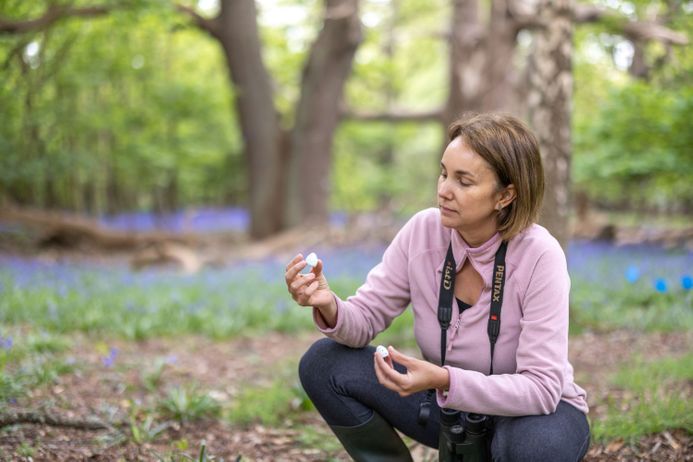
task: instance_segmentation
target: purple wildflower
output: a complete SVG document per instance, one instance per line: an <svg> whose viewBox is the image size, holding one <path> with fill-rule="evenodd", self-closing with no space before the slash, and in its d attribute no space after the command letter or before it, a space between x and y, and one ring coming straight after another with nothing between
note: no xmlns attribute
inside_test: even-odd
<svg viewBox="0 0 693 462"><path fill-rule="evenodd" d="M5 337L0 336L0 348L7 350L11 349L13 346L13 339L11 336Z"/></svg>
<svg viewBox="0 0 693 462"><path fill-rule="evenodd" d="M114 347L111 347L109 351L109 355L102 358L102 362L105 367L109 368L113 366L118 355L118 349Z"/></svg>

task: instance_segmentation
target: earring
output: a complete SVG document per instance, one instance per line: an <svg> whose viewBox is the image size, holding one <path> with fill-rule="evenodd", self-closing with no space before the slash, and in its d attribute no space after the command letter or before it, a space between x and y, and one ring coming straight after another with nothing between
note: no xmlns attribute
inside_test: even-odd
<svg viewBox="0 0 693 462"><path fill-rule="evenodd" d="M502 209L503 208L502 205L498 204L499 205L496 205L495 209L500 212Z"/></svg>

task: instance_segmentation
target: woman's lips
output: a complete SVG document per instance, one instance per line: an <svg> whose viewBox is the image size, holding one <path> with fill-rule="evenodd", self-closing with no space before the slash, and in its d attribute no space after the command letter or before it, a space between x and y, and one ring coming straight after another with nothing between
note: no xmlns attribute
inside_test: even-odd
<svg viewBox="0 0 693 462"><path fill-rule="evenodd" d="M448 215L451 215L456 213L454 210L447 208L441 205L442 206L439 206L441 213Z"/></svg>

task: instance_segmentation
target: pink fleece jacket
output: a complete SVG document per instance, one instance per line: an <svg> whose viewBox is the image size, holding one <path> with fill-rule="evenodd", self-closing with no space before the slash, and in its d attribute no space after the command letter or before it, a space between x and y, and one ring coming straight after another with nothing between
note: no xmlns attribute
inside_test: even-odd
<svg viewBox="0 0 693 462"><path fill-rule="evenodd" d="M440 329L437 319L437 307L441 276L447 248L451 240L458 272L468 258L485 283L478 302L461 314L453 303L453 318L447 335L448 343L446 362L450 377L449 391L445 394L437 392L439 406L482 414L512 416L547 414L554 412L561 399L587 413L586 392L574 383L573 369L568 359L569 278L565 256L559 244L545 228L535 224L510 240L506 257L506 278L499 335L494 354L494 375L489 376L490 350L487 328L495 253L502 241L498 233L480 247L470 247L455 230L442 226L438 209L431 208L418 213L401 229L384 253L382 261L370 271L364 284L345 302L335 295L337 306L337 321L334 328L328 327L317 310L313 313L315 322L321 332L340 343L353 347L364 347L412 303L415 337L424 359L440 365Z"/></svg>

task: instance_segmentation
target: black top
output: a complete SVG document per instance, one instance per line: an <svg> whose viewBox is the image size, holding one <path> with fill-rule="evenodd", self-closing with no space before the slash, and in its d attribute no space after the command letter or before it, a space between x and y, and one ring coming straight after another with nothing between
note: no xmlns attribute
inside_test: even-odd
<svg viewBox="0 0 693 462"><path fill-rule="evenodd" d="M456 298L457 304L458 304L459 312L461 313L472 306L472 305L467 303L463 301L458 298Z"/></svg>

